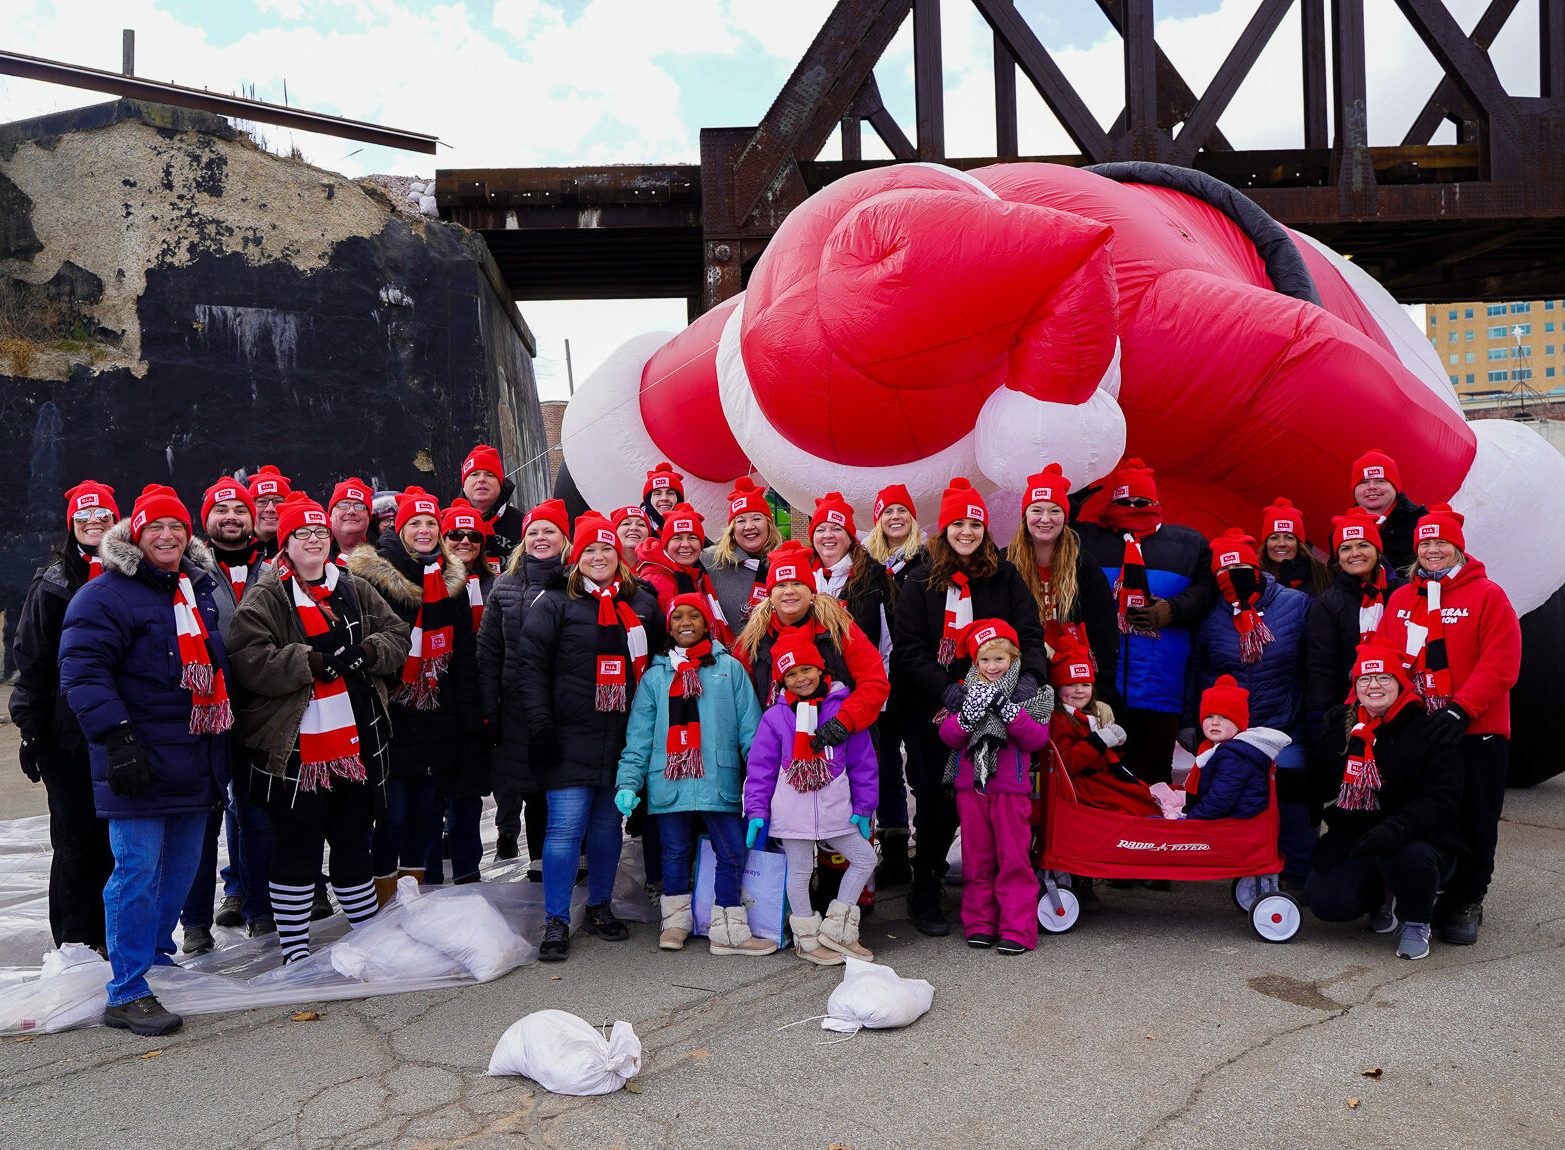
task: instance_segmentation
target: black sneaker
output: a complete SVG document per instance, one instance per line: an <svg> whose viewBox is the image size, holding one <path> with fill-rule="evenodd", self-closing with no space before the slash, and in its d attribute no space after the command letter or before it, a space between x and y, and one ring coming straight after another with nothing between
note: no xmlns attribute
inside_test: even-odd
<svg viewBox="0 0 1565 1150"><path fill-rule="evenodd" d="M178 1030L182 1025L182 1017L166 1010L154 995L149 994L120 1006L110 1006L104 1011L103 1024L110 1027L128 1030L135 1034L145 1036L163 1036Z"/></svg>
<svg viewBox="0 0 1565 1150"><path fill-rule="evenodd" d="M949 924L940 906L941 883L937 876L915 873L912 887L907 897L907 910L910 921L919 932L928 936L939 937L949 935Z"/></svg>
<svg viewBox="0 0 1565 1150"><path fill-rule="evenodd" d="M1449 945L1466 946L1476 944L1479 929L1483 920L1483 903L1479 901L1454 905L1441 930L1442 941Z"/></svg>
<svg viewBox="0 0 1565 1150"><path fill-rule="evenodd" d="M996 947L997 953L1010 956L1019 955L1027 952L1030 948L1016 940L1001 938Z"/></svg>
<svg viewBox="0 0 1565 1150"><path fill-rule="evenodd" d="M245 925L245 921L242 911L243 900L241 896L233 895L227 895L222 900L214 919L214 925L225 927L240 927Z"/></svg>
<svg viewBox="0 0 1565 1150"><path fill-rule="evenodd" d="M313 902L310 917L312 921L318 921L331 917L335 912L329 897L325 891L318 890Z"/></svg>
<svg viewBox="0 0 1565 1150"><path fill-rule="evenodd" d="M253 938L262 937L269 934L275 934L277 930L275 920L272 916L261 916L248 922L248 937Z"/></svg>
<svg viewBox="0 0 1565 1150"><path fill-rule="evenodd" d="M210 928L205 926L193 925L185 927L183 941L181 948L182 953L192 955L206 954L215 948L215 941Z"/></svg>
<svg viewBox="0 0 1565 1150"><path fill-rule="evenodd" d="M519 855L519 837L517 833L507 833L498 834L494 856L496 861L515 860Z"/></svg>
<svg viewBox="0 0 1565 1150"><path fill-rule="evenodd" d="M965 936L968 947L978 949L986 949L991 948L995 945L996 939L994 935L982 933L976 933Z"/></svg>
<svg viewBox="0 0 1565 1150"><path fill-rule="evenodd" d="M629 931L625 924L613 915L611 903L605 903L587 906L583 928L588 933L609 941L622 941L629 939Z"/></svg>
<svg viewBox="0 0 1565 1150"><path fill-rule="evenodd" d="M569 921L561 917L551 917L545 920L544 934L539 949L538 961L549 962L565 961L569 948Z"/></svg>

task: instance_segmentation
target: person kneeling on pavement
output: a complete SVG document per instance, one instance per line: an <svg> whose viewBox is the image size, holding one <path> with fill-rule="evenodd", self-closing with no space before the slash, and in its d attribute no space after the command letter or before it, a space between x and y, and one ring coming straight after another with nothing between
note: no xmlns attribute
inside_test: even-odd
<svg viewBox="0 0 1565 1150"><path fill-rule="evenodd" d="M1359 647L1353 673L1354 702L1327 711L1322 736L1310 765L1312 785L1323 802L1327 831L1315 849L1304 898L1315 916L1327 921L1349 921L1368 913L1371 931L1398 934L1398 956L1416 960L1427 956L1437 889L1450 877L1462 848L1458 819L1463 782L1461 750L1431 737L1436 722L1427 714L1393 647L1370 642Z"/></svg>

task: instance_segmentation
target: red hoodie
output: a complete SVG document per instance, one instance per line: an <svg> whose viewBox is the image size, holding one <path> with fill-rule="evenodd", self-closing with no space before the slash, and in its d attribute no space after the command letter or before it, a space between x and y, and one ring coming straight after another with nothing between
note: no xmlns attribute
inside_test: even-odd
<svg viewBox="0 0 1565 1150"><path fill-rule="evenodd" d="M1510 735L1509 691L1518 678L1522 641L1517 616L1504 590L1487 577L1483 562L1468 556L1460 569L1442 582L1441 612L1455 701L1473 719L1466 733ZM1392 592L1376 636L1406 652L1406 624L1413 612L1417 597L1416 585L1411 581ZM1412 657L1404 654L1404 663L1411 665Z"/></svg>
<svg viewBox="0 0 1565 1150"><path fill-rule="evenodd" d="M682 593L700 593L707 597L711 617L712 637L731 650L734 644L734 633L729 622L721 617L721 609L709 576L703 568L687 567L677 563L667 554L660 540L650 537L637 546L636 553L638 564L635 573L637 577L650 585L656 594L660 609L666 614L673 599Z"/></svg>

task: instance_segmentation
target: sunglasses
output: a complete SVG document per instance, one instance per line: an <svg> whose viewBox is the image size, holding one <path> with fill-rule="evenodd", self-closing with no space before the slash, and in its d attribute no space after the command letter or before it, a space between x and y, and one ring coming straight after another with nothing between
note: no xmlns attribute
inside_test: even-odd
<svg viewBox="0 0 1565 1150"><path fill-rule="evenodd" d="M467 542L472 543L482 543L484 536L480 531L463 529L448 532L444 535L447 541L459 543Z"/></svg>
<svg viewBox="0 0 1565 1150"><path fill-rule="evenodd" d="M1134 497L1115 501L1118 505L1139 508L1151 506L1153 501L1149 499L1141 497Z"/></svg>
<svg viewBox="0 0 1565 1150"><path fill-rule="evenodd" d="M114 514L106 509L83 509L73 513L72 518L75 523L113 522Z"/></svg>

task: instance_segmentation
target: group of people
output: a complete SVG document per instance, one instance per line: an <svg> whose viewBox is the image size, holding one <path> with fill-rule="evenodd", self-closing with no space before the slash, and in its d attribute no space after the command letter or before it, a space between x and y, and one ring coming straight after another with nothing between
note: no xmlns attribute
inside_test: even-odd
<svg viewBox="0 0 1565 1150"><path fill-rule="evenodd" d="M149 991L147 969L172 960L177 921L188 952L212 946L218 837L227 816L231 866L216 922L276 934L286 962L309 955L309 922L336 902L353 926L373 917L400 879L479 881L482 797L495 794L498 859L518 858L523 840L546 907L540 959L567 958L572 891L586 870L586 932L611 941L629 937L610 902L626 827L640 836L661 912L659 947L680 950L693 932L697 836L707 836L713 857L709 947L714 954L769 955L777 943L752 935L740 885L748 851L774 841L786 855L789 926L799 958L820 966L873 957L858 932L876 889L908 882L908 918L925 935L949 933L941 886L958 826L962 837L961 930L969 946L1020 955L1036 946L1041 773L1058 760L1081 802L1148 817L1249 818L1268 809L1275 774L1283 876L1319 916L1396 932L1403 957L1423 957L1435 926L1452 945L1475 942L1494 861L1520 627L1506 596L1465 548L1459 513L1412 503L1389 456L1371 451L1354 465L1351 508L1332 522L1329 551L1317 554L1295 505L1277 498L1253 536L1238 526L1213 539L1163 519L1155 475L1135 458L1076 498L1057 464L1030 477L1012 542L1001 551L983 497L962 477L949 481L932 532L921 528L906 487L885 488L863 533L848 502L828 492L785 542L764 489L740 479L720 530L685 501L684 478L664 463L647 474L641 504L572 517L558 499L517 510L498 452L481 444L462 463L462 496L448 506L414 486L379 518L369 484L347 478L322 507L268 465L245 483L224 477L206 491L197 527L172 489L149 485L122 520L111 489L89 480L67 492L67 538L32 584L18 629L12 713L23 735L22 768L48 787L54 855L49 907L54 940L104 947L113 969L106 1023L161 1034L180 1024ZM1177 786L1171 768L1182 742L1196 765ZM1084 905L1097 901L1091 878L1072 877ZM823 850L841 869L815 871Z"/></svg>

